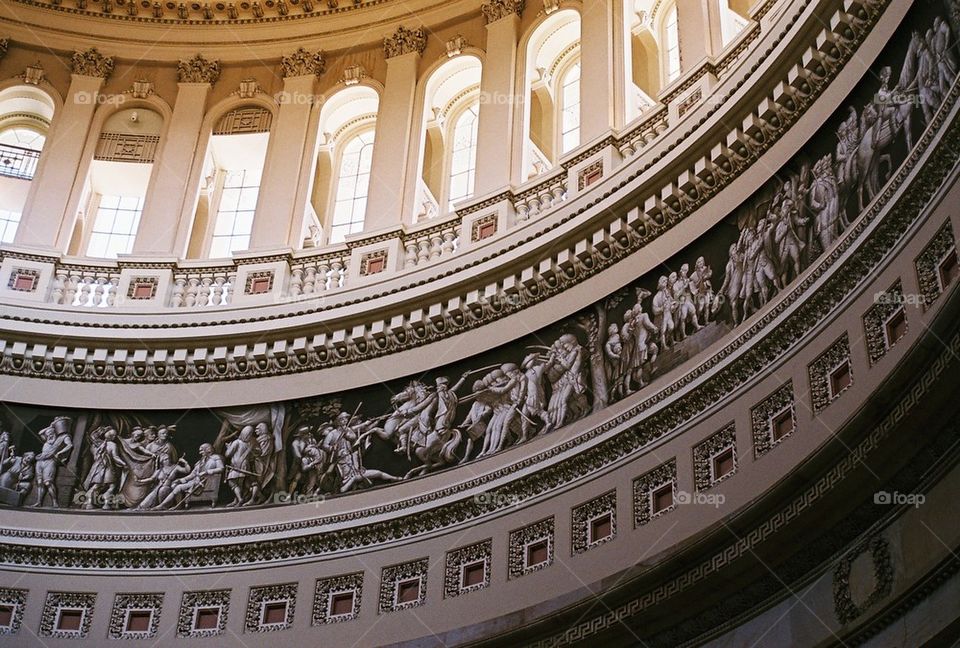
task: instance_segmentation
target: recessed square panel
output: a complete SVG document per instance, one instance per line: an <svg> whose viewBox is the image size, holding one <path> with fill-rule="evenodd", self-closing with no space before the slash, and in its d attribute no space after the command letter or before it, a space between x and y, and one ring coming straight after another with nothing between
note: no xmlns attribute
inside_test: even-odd
<svg viewBox="0 0 960 648"><path fill-rule="evenodd" d="M415 602L419 599L420 589L420 578L397 582L396 595L396 600L398 604Z"/></svg>
<svg viewBox="0 0 960 648"><path fill-rule="evenodd" d="M150 628L150 624L153 612L149 610L128 610L126 621L124 628L125 632L148 632Z"/></svg>
<svg viewBox="0 0 960 648"><path fill-rule="evenodd" d="M900 309L891 315L885 325L886 339L888 347L890 347L906 334L907 328L906 316L904 310Z"/></svg>
<svg viewBox="0 0 960 648"><path fill-rule="evenodd" d="M788 408L773 417L771 421L771 428L772 440L775 442L780 440L792 432L794 428L793 412L792 408Z"/></svg>
<svg viewBox="0 0 960 648"><path fill-rule="evenodd" d="M8 628L12 626L15 612L15 607L11 605L0 605L0 627Z"/></svg>
<svg viewBox="0 0 960 648"><path fill-rule="evenodd" d="M938 270L941 286L946 287L960 274L960 264L958 261L956 250L952 248L941 261L939 265Z"/></svg>
<svg viewBox="0 0 960 648"><path fill-rule="evenodd" d="M485 561L478 561L463 566L462 570L461 587L470 587L483 584L485 575Z"/></svg>
<svg viewBox="0 0 960 648"><path fill-rule="evenodd" d="M609 538L613 532L612 518L610 514L606 514L594 519L590 521L590 543L594 543Z"/></svg>
<svg viewBox="0 0 960 648"><path fill-rule="evenodd" d="M282 624L286 622L287 609L288 605L286 601L265 603L262 608L261 621L262 625L269 625Z"/></svg>
<svg viewBox="0 0 960 648"><path fill-rule="evenodd" d="M353 591L332 594L330 600L330 616L336 616L348 615L353 613L355 596Z"/></svg>
<svg viewBox="0 0 960 648"><path fill-rule="evenodd" d="M220 613L220 608L200 608L196 610L194 625L194 629L199 630L209 630L218 628Z"/></svg>
<svg viewBox="0 0 960 648"><path fill-rule="evenodd" d="M84 610L80 609L64 608L59 610L56 623L56 629L60 631L71 632L79 632L82 626Z"/></svg>
<svg viewBox="0 0 960 648"><path fill-rule="evenodd" d="M851 374L849 362L844 362L831 371L829 378L830 382L831 397L835 397L851 385Z"/></svg>
<svg viewBox="0 0 960 648"><path fill-rule="evenodd" d="M734 454L732 447L724 450L714 457L713 461L714 473L714 478L717 480L722 478L733 472L735 468Z"/></svg>
<svg viewBox="0 0 960 648"><path fill-rule="evenodd" d="M651 495L652 507L652 513L655 514L663 512L673 506L674 502L673 483L668 483L654 490Z"/></svg>
<svg viewBox="0 0 960 648"><path fill-rule="evenodd" d="M530 544L527 546L525 554L525 561L528 568L546 563L549 558L549 542L545 539Z"/></svg>

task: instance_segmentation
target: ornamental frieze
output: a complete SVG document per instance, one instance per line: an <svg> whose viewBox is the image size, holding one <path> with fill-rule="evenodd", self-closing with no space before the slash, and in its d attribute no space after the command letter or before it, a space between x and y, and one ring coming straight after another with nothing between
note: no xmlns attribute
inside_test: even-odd
<svg viewBox="0 0 960 648"><path fill-rule="evenodd" d="M845 104L826 122L822 135L809 143L769 182L723 221L650 273L572 316L505 347L407 379L329 396L227 409L171 412L81 411L60 412L7 404L0 419L0 501L7 505L143 511L185 510L199 506L248 507L318 500L461 465L558 430L631 395L738 330L735 346L746 344L759 326L742 329L745 320L777 298L778 304L767 320L780 314L790 303L802 301L796 317L784 324L764 359L746 358L689 397L699 404L664 410L644 422L644 433L625 435L618 443L643 444L669 431L764 366L830 312L849 288L833 290L828 301L806 299L815 274L797 282L809 267L825 273L893 190L882 186L893 177L899 183L944 117L934 111L928 121L918 101L910 114L887 112L883 92L895 70L906 88L918 81L903 70L920 69L920 48L901 56L884 53L877 77L866 77ZM880 123L893 134L868 150L858 130L858 149L843 145L849 128ZM889 158L891 164L873 178L856 171L837 177L854 155ZM910 27L930 30L943 22L917 11ZM920 209L917 202L884 223L891 228ZM679 382L647 400L647 407L684 385ZM719 360L716 355L683 380L696 378ZM958 88L952 85L950 96L935 94L938 104L954 102ZM860 202L879 199L867 216L860 214ZM878 256L856 266L859 272L880 260ZM847 272L840 280L854 281L857 273ZM956 55L951 49L943 51L944 61ZM937 162L946 165L952 158L943 155Z"/></svg>

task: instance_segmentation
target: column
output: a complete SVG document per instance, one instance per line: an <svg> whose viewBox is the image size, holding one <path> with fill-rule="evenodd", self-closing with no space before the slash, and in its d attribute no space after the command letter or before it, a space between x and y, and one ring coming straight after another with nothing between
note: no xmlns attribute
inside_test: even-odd
<svg viewBox="0 0 960 648"><path fill-rule="evenodd" d="M705 58L714 56L722 50L721 18L718 2L723 0L676 0L679 41L681 57L681 69L684 73L699 66Z"/></svg>
<svg viewBox="0 0 960 648"><path fill-rule="evenodd" d="M15 241L17 245L66 251L71 237L76 214L67 214L89 132L97 106L100 89L113 68L113 59L99 54L94 48L83 53L78 52L73 55L71 81L63 106L55 117L42 154L42 161L31 184Z"/></svg>
<svg viewBox="0 0 960 648"><path fill-rule="evenodd" d="M311 103L306 97L312 98L316 76L312 74L284 78L283 96L277 117L271 128L270 138L251 236L250 250L275 249L292 245L300 235L305 206L297 203L298 188L301 178L301 168L304 162L311 110ZM291 235L296 226L296 236Z"/></svg>
<svg viewBox="0 0 960 648"><path fill-rule="evenodd" d="M622 0L582 0L580 50L581 56L580 106L581 122L580 139L583 144L609 132L618 120L622 123L624 99L623 84L615 81L623 76L624 62L617 55L618 47L622 48L622 20L619 25L614 20L618 13L622 16ZM614 5L620 5L621 10L617 11Z"/></svg>
<svg viewBox="0 0 960 648"><path fill-rule="evenodd" d="M184 205L191 205L190 213L194 210L200 185L191 182L191 170L198 147L208 95L213 84L206 82L180 82L173 112L167 129L161 156L157 161L152 184L147 193L132 253L138 255L183 256L184 250L176 249L179 231L185 226L183 221Z"/></svg>
<svg viewBox="0 0 960 648"><path fill-rule="evenodd" d="M407 191L406 180L411 144L411 136L418 65L427 40L424 29L409 30L401 26L393 37L385 39L384 48L387 59L386 79L378 110L375 141L364 226L365 233L398 226L412 218L412 196L416 189L415 184Z"/></svg>
<svg viewBox="0 0 960 648"><path fill-rule="evenodd" d="M515 97L518 38L520 19L518 11L495 12L490 5L484 5L483 10L488 19L485 62L482 69L479 113L475 195L480 196L508 186L512 180L510 163L514 138L514 114L521 97Z"/></svg>

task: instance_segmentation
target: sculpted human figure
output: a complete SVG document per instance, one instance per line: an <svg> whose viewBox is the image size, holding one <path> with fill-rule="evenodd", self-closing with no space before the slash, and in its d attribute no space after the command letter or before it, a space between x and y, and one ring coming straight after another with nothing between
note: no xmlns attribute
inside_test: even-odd
<svg viewBox="0 0 960 648"><path fill-rule="evenodd" d="M83 508L92 509L98 502L104 510L116 507L114 498L119 489L122 477L127 464L119 455L117 441L117 433L112 427L96 429L91 435L92 450L94 458L93 463L84 482L87 495Z"/></svg>
<svg viewBox="0 0 960 648"><path fill-rule="evenodd" d="M643 300L650 296L650 292L642 288L636 288L637 302L632 311L630 322L631 338L631 349L630 354L631 362L624 380L626 393L632 393L634 386L638 389L644 387L643 370L655 362L659 349L657 344L650 338L658 333L657 327L643 308Z"/></svg>
<svg viewBox="0 0 960 648"><path fill-rule="evenodd" d="M426 412L430 412L433 418L433 427L426 435L422 442L418 444L414 452L421 465L408 472L406 477L427 472L432 469L455 463L455 452L461 441L461 431L453 426L456 410L459 400L455 393L462 385L469 373L465 373L454 386L450 388L448 377L440 376L435 379L435 397Z"/></svg>
<svg viewBox="0 0 960 648"><path fill-rule="evenodd" d="M725 297L730 307L732 324L737 325L742 321L741 315L745 318L746 314L739 309L742 298L743 288L743 273L744 263L737 244L735 243L730 245L728 252L728 261L725 268L724 280L717 292Z"/></svg>
<svg viewBox="0 0 960 648"><path fill-rule="evenodd" d="M460 463L467 461L471 454L475 443L485 437L488 423L493 411L494 395L487 391L488 375L473 382L471 396L473 400L470 410L465 418L458 427L465 430L467 439L464 454Z"/></svg>
<svg viewBox="0 0 960 648"><path fill-rule="evenodd" d="M622 374L622 364L624 347L620 333L616 324L612 322L608 328L607 338L604 344L604 351L606 375L609 384L613 386L612 391L617 393L617 382L621 380ZM628 309L624 315L624 328L628 326L627 322L632 314L632 309Z"/></svg>
<svg viewBox="0 0 960 648"><path fill-rule="evenodd" d="M213 447L208 443L204 443L199 447L200 457L189 474L173 481L171 492L154 508L161 509L167 509L174 505L178 500L182 503L192 496L202 492L210 479L224 472L224 464L221 456L213 452Z"/></svg>
<svg viewBox="0 0 960 648"><path fill-rule="evenodd" d="M512 426L517 417L521 404L525 401L526 381L524 375L514 363L505 363L500 367L497 379L487 386L487 390L494 396L493 412L487 427L484 444L478 457L498 452L504 448L509 438Z"/></svg>
<svg viewBox="0 0 960 648"><path fill-rule="evenodd" d="M958 64L953 50L950 46L951 38L949 24L939 15L934 18L932 31L933 52L937 61L938 78L941 96L945 97L948 93L950 86L958 73Z"/></svg>
<svg viewBox="0 0 960 648"><path fill-rule="evenodd" d="M161 454L158 458L158 466L152 475L145 479L136 480L141 484L151 484L152 488L143 500L136 506L134 510L148 510L155 507L167 497L173 491L173 482L180 475L190 473L191 467L184 457L180 457L176 464L171 462L169 455Z"/></svg>
<svg viewBox="0 0 960 648"><path fill-rule="evenodd" d="M660 349L666 349L673 343L675 324L673 314L675 310L673 296L666 276L662 276L658 279L657 290L652 299L651 308L654 318L654 323L658 330L660 338Z"/></svg>
<svg viewBox="0 0 960 648"><path fill-rule="evenodd" d="M704 256L700 256L696 259L694 270L690 275L689 286L697 312L698 320L703 324L709 324L712 316L712 308L714 297L712 285L712 269L705 262Z"/></svg>
<svg viewBox="0 0 960 648"><path fill-rule="evenodd" d="M370 484L375 479L383 481L398 481L402 478L377 470L365 468L359 451L356 446L366 424L353 425L352 417L349 413L341 412L336 419L336 427L328 430L323 439L322 447L332 458L331 470L336 467L340 478L340 492L345 493L362 481Z"/></svg>
<svg viewBox="0 0 960 648"><path fill-rule="evenodd" d="M36 458L37 486L37 497L34 507L42 506L48 493L51 497L52 507L59 507L57 486L56 481L59 465L67 461L73 448L73 443L70 437L70 419L65 417L58 417L52 422L51 426L41 431L40 436L45 440L40 453Z"/></svg>
<svg viewBox="0 0 960 648"><path fill-rule="evenodd" d="M279 448L276 447L275 437L266 422L258 422L254 428L256 441L255 446L253 471L256 475L257 486L246 503L251 504L260 503L262 496L270 494L272 483L276 474L276 468Z"/></svg>
<svg viewBox="0 0 960 648"><path fill-rule="evenodd" d="M702 328L698 318L697 311L689 285L689 265L685 263L681 267L679 274L672 273L672 295L677 307L676 333L681 340L688 335L687 328L688 323L692 325L694 333Z"/></svg>
<svg viewBox="0 0 960 648"><path fill-rule="evenodd" d="M19 492L22 498L29 494L34 486L36 476L35 453L27 451L21 456L14 455L11 448L10 453L2 466L3 471L0 475L0 487Z"/></svg>
<svg viewBox="0 0 960 648"><path fill-rule="evenodd" d="M301 453L301 473L303 486L302 491L306 494L317 494L321 488L321 478L327 467L328 456L322 449L317 441L311 437L310 441L303 449Z"/></svg>
<svg viewBox="0 0 960 648"><path fill-rule="evenodd" d="M567 333L562 335L554 344L552 350L555 358L548 376L551 382L551 394L548 406L549 427L547 431L551 431L560 427L566 423L573 397L583 394L585 390L582 379L582 347L574 335Z"/></svg>
<svg viewBox="0 0 960 648"><path fill-rule="evenodd" d="M229 463L226 479L227 483L233 492L235 498L226 506L234 507L243 505L248 500L247 491L251 492L250 499L254 498L259 490L258 474L254 472L254 427L246 424L235 438L229 442L225 451L226 458Z"/></svg>
<svg viewBox="0 0 960 648"><path fill-rule="evenodd" d="M296 492L303 474L303 461L304 451L309 444L313 442L311 427L308 425L301 425L295 432L292 440L290 444L290 450L292 459L287 488L287 493L292 493Z"/></svg>
<svg viewBox="0 0 960 648"><path fill-rule="evenodd" d="M547 411L547 400L545 386L545 374L554 361L552 356L542 357L536 353L530 353L522 361L520 369L523 373L525 383L523 391L523 401L520 411L520 417L521 433L518 442L523 442L538 433L534 431L534 426L540 424L539 434L543 433L549 425L549 419Z"/></svg>

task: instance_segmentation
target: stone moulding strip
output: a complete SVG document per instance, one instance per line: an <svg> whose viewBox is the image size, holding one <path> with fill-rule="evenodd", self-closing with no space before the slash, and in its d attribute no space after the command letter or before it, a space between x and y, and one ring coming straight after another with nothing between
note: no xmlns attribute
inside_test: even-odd
<svg viewBox="0 0 960 648"><path fill-rule="evenodd" d="M486 498L482 504L469 497L431 510L351 528L273 540L270 544L251 539L243 544L165 548L133 552L123 548L36 546L8 543L0 544L0 560L3 564L78 569L188 569L259 564L272 560L299 560L318 555L370 546L448 528L533 498L598 471L656 441L720 402L793 348L798 340L821 324L866 279L918 219L960 158L960 120L957 116L960 83L958 79L914 150L870 207L847 230L835 248L806 277L747 330L713 356L663 390L594 429L532 457L447 489L367 510L297 522L218 531L177 534L84 534L0 529L0 536L36 541L154 543L158 541L197 542L266 534L301 532L356 522L363 518L403 511L505 478L560 455L633 420L633 426L583 452L496 489L497 497ZM716 373L647 419L638 421L640 414L681 391L716 367ZM761 339L753 340L795 304L795 309ZM752 341L753 347L724 365L725 360ZM822 283L817 290L802 298L815 283ZM915 167L924 156L928 160L921 170ZM883 436L889 431L889 426L874 433ZM960 347L960 335L953 343Z"/></svg>
<svg viewBox="0 0 960 648"><path fill-rule="evenodd" d="M409 313L395 316L403 325L382 327L384 332L374 335L372 322L345 330L340 341L335 333L273 342L282 349L255 359L249 347L241 357L230 353L227 362L194 362L196 348L187 353L190 360L179 368L151 361L134 368L126 361L96 363L74 358L73 348L67 348L66 360L53 359L54 345L7 341L0 360L0 374L89 382L176 383L253 378L311 371L380 357L456 335L520 311L557 294L624 259L694 212L741 174L788 131L848 61L878 19L889 0L845 0L848 11L836 11L830 27L824 27L776 86L773 101L764 97L732 133L701 160L702 166L697 172L686 171L667 184L674 194L642 201L641 217L634 222L629 212L591 232L597 223L591 223L581 241L526 269L489 284L511 299L472 301L473 290L413 312L427 313L431 308L438 308L442 316L416 319ZM502 250L506 252L537 238L581 214L630 183L674 149L743 85L743 80L717 101L713 108L675 142L602 195L565 218ZM780 35L792 28L809 2L804 2ZM246 321L274 321L278 316L255 318ZM96 349L112 358L114 349ZM290 315L306 315L317 311L308 309ZM746 76L752 75L761 65L756 62ZM547 261L551 267L541 273L540 269ZM43 324L73 324L44 320ZM86 342L87 358L94 356ZM361 336L350 332L362 327ZM401 292L399 288L384 294Z"/></svg>

